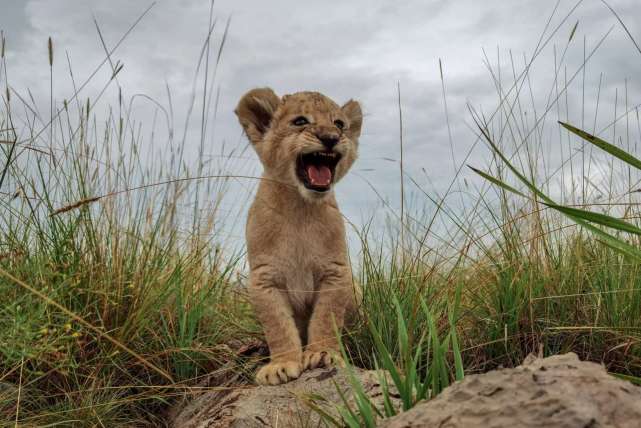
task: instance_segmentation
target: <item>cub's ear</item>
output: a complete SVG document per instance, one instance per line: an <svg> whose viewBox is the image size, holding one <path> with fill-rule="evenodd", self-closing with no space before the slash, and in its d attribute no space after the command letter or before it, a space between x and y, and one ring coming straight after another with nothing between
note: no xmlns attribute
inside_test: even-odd
<svg viewBox="0 0 641 428"><path fill-rule="evenodd" d="M350 138L356 139L360 136L363 116L360 105L357 101L351 100L344 104L341 109L347 118L349 122L349 126L346 131Z"/></svg>
<svg viewBox="0 0 641 428"><path fill-rule="evenodd" d="M273 116L277 109L281 101L271 88L257 88L249 91L243 96L235 110L238 119L248 137L253 144L260 142L271 123Z"/></svg>

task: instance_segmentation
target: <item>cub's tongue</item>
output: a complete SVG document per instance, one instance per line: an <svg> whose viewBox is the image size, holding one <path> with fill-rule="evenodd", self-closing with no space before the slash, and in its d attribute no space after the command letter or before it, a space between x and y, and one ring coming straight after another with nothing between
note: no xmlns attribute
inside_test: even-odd
<svg viewBox="0 0 641 428"><path fill-rule="evenodd" d="M331 182L332 175L331 171L328 166L322 165L317 166L309 164L311 165L307 165L307 175L309 179L311 184L317 186L329 186Z"/></svg>

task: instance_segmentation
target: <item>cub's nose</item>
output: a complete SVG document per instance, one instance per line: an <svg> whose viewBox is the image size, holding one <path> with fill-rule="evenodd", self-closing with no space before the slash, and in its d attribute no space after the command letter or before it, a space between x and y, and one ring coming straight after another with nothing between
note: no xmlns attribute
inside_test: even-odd
<svg viewBox="0 0 641 428"><path fill-rule="evenodd" d="M325 147L329 150L333 149L333 147L337 145L339 141L339 137L337 134L331 133L324 133L317 135L317 137Z"/></svg>

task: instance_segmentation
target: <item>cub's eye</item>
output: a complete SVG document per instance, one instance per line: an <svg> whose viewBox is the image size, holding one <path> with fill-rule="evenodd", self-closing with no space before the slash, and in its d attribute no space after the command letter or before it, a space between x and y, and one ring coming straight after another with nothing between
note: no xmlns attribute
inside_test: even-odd
<svg viewBox="0 0 641 428"><path fill-rule="evenodd" d="M342 120L338 119L334 121L334 124L338 129L343 130L345 126L345 124Z"/></svg>
<svg viewBox="0 0 641 428"><path fill-rule="evenodd" d="M309 123L308 119L303 116L299 116L292 121L292 124L296 126L303 126L309 124Z"/></svg>

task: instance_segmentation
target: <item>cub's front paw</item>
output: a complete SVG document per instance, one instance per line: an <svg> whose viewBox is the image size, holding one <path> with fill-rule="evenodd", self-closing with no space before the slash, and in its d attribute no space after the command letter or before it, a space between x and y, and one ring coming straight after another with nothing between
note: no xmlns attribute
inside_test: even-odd
<svg viewBox="0 0 641 428"><path fill-rule="evenodd" d="M260 368L256 376L256 382L261 385L276 385L288 382L299 377L302 371L302 367L300 363L295 361L285 361L283 362L272 362Z"/></svg>
<svg viewBox="0 0 641 428"><path fill-rule="evenodd" d="M342 367L346 366L339 353L335 350L331 349L324 349L322 350L307 350L303 352L303 366L304 370L313 369L320 367L328 367L336 365Z"/></svg>

